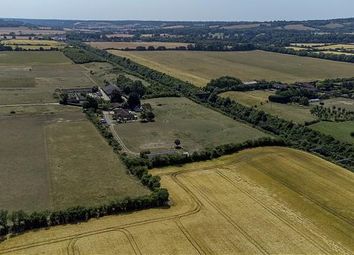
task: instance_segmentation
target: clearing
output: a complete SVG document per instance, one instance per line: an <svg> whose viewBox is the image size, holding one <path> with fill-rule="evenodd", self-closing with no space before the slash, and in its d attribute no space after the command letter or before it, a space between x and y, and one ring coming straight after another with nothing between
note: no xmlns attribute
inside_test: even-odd
<svg viewBox="0 0 354 255"><path fill-rule="evenodd" d="M248 150L216 160L177 167L152 170L152 174L161 175L163 186L167 187L171 195L171 207L147 210L123 215L107 217L78 225L61 226L24 234L6 241L0 244L0 254L133 254L352 254L354 250L354 174L342 168L310 154L292 149L273 147Z"/></svg>
<svg viewBox="0 0 354 255"><path fill-rule="evenodd" d="M58 102L53 96L55 89L60 88L89 87L95 86L89 75L88 71L80 66L74 64L60 52L52 51L44 52L0 52L0 105L9 104L40 103Z"/></svg>
<svg viewBox="0 0 354 255"><path fill-rule="evenodd" d="M354 121L336 122L331 122L324 121L320 122L310 126L311 128L316 130L322 133L333 136L335 138L343 142L352 143L354 144L354 137L351 136L351 133L354 132Z"/></svg>
<svg viewBox="0 0 354 255"><path fill-rule="evenodd" d="M227 75L237 77L244 81L257 80L273 80L285 82L294 82L320 80L328 78L347 77L353 76L354 70L354 64L304 57L261 51L233 52L203 52L181 51L146 52L132 51L117 51L111 50L110 53L129 58L141 64L178 78L185 81L188 81L198 86L204 86L212 79Z"/></svg>
<svg viewBox="0 0 354 255"><path fill-rule="evenodd" d="M49 209L54 210L80 205L85 206L98 205L117 198L132 197L148 194L149 190L142 186L138 180L126 174L126 169L111 148L92 124L87 120L85 115L77 108L58 106L46 106L50 108L51 114L35 114L43 110L42 108L36 110L32 109L19 115L15 114L8 114L0 115L0 138L1 142L0 155L0 163L2 171L0 173L0 199L1 209L14 210L36 211ZM6 111L19 111L19 107L8 107Z"/></svg>
<svg viewBox="0 0 354 255"><path fill-rule="evenodd" d="M222 97L227 97L249 107L255 107L268 113L290 121L293 121L299 123L303 123L307 121L312 121L316 119L310 112L311 107L301 106L297 104L283 104L271 102L267 98L275 93L272 91L266 91L258 90L256 91L240 92L234 91L226 92L221 94Z"/></svg>
<svg viewBox="0 0 354 255"><path fill-rule="evenodd" d="M155 99L145 100L141 103L150 103L156 116L155 122L147 123L136 122L114 125L118 134L129 149L135 152L139 152L143 150L152 150L156 151L173 149L175 139L180 139L185 150L192 151L203 149L208 146L212 146L230 143L237 143L252 139L268 136L262 132L247 125L233 120L219 113L197 104L185 98L159 98Z"/></svg>

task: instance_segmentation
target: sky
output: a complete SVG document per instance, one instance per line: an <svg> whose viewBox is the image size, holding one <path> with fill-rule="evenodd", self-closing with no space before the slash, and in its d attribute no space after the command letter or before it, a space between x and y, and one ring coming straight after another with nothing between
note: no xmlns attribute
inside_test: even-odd
<svg viewBox="0 0 354 255"><path fill-rule="evenodd" d="M138 20L207 21L254 21L289 20L326 19L344 17L354 17L354 0L0 0L0 17L5 18L67 19L102 20Z"/></svg>

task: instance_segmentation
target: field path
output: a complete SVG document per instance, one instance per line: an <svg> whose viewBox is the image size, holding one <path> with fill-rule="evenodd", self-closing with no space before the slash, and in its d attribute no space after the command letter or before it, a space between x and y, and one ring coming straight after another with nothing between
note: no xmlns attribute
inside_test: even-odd
<svg viewBox="0 0 354 255"><path fill-rule="evenodd" d="M108 112L104 111L103 114L109 128L114 137L121 146L124 152L125 152L132 155L137 156L139 155L139 153L131 151L125 144L116 131L114 127L115 125L112 121L110 117Z"/></svg>

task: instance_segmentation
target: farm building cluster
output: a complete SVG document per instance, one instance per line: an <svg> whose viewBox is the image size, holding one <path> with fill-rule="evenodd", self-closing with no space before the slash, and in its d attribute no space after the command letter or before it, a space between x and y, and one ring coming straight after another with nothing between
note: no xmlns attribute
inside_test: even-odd
<svg viewBox="0 0 354 255"><path fill-rule="evenodd" d="M139 98L135 99L135 102L131 103L129 97L125 95L123 91L117 86L113 84L106 84L105 86L101 87L70 88L68 89L59 89L55 92L60 96L60 103L63 104L84 107L91 102L92 98L94 102L98 102L102 107L110 116L114 120L119 123L124 123L139 120L143 122L153 121L154 117L151 105L147 104L141 104Z"/></svg>

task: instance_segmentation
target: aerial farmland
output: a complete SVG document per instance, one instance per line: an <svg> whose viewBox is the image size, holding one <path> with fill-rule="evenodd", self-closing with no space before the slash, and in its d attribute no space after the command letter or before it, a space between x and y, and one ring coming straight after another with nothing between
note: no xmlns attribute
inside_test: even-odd
<svg viewBox="0 0 354 255"><path fill-rule="evenodd" d="M253 10L248 12L244 0L234 3L225 1L184 4L180 1L161 3L138 3L105 0L79 5L65 0L38 4L31 0L20 5L14 0L1 6L0 16L22 16L20 10L39 19L0 17L0 254L59 254L131 254L135 255L186 254L333 254L354 255L354 18L330 18L350 16L354 5L339 1L332 5L313 1L290 3L281 6L258 0L248 4ZM247 21L233 21L237 16ZM297 21L289 20L296 13ZM328 19L318 20L318 14Z"/></svg>

